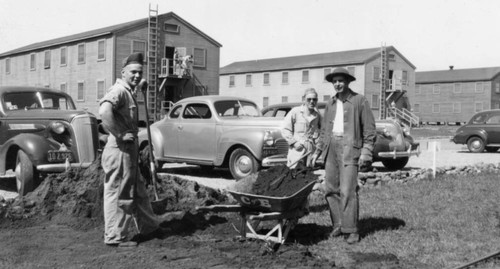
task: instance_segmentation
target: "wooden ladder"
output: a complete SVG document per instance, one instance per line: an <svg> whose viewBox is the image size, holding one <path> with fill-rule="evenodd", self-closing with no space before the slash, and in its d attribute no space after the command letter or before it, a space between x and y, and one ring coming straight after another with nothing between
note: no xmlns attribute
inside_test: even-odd
<svg viewBox="0 0 500 269"><path fill-rule="evenodd" d="M158 48L159 37L158 18L158 6L153 10L150 3L149 5L148 32L148 48L147 52L148 66L148 78L147 103L149 114L149 121L156 121L158 112L157 110L158 74L158 57L159 53Z"/></svg>

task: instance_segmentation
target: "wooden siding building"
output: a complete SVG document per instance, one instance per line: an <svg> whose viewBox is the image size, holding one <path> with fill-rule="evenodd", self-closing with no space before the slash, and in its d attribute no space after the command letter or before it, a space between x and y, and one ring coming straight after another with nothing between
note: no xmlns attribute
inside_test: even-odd
<svg viewBox="0 0 500 269"><path fill-rule="evenodd" d="M428 123L465 123L477 112L484 110L500 108L500 67L479 68L467 69L454 69L452 65L448 70L417 72L415 94L412 99L413 111L419 117L421 122Z"/></svg>
<svg viewBox="0 0 500 269"><path fill-rule="evenodd" d="M171 11L160 16L156 10L150 10L150 17L60 38L32 44L0 54L0 85L24 85L48 87L67 92L71 95L79 109L87 109L98 116L99 100L121 75L122 60L133 52L143 52L147 60L147 64L144 69L144 76L156 89L151 90L152 96L158 105L167 102L175 102L185 97L198 95L219 93L220 44L216 41ZM183 56L192 56L189 68L185 73L180 67ZM143 98L139 97L139 101L143 103ZM145 109L140 109L142 115Z"/></svg>
<svg viewBox="0 0 500 269"><path fill-rule="evenodd" d="M220 73L220 95L238 95L251 99L263 107L273 104L287 102L301 102L305 88L315 88L319 95L320 101L325 101L331 98L334 91L332 84L325 81L325 76L336 67L345 67L357 79L349 85L353 90L366 96L369 101L375 116L379 119L383 99L388 99L389 105L393 101L401 108L409 108L409 99L412 97L415 83L415 66L396 49L392 46L375 48L289 57L235 62L221 68ZM381 98L381 81L387 81L388 85L385 94L385 98ZM383 68L382 59L386 59L386 80L382 79ZM382 57L383 49L386 56Z"/></svg>

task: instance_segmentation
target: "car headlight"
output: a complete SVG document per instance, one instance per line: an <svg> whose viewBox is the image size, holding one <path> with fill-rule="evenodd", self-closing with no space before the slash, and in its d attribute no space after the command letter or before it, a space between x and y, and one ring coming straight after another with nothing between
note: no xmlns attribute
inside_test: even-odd
<svg viewBox="0 0 500 269"><path fill-rule="evenodd" d="M57 134L61 134L65 132L66 128L64 124L61 122L59 122L55 121L57 122L52 122L50 125L50 130L55 133Z"/></svg>
<svg viewBox="0 0 500 269"><path fill-rule="evenodd" d="M275 141L274 140L273 134L272 131L268 131L270 130L266 131L265 130L264 137L264 145L271 146L273 146Z"/></svg>

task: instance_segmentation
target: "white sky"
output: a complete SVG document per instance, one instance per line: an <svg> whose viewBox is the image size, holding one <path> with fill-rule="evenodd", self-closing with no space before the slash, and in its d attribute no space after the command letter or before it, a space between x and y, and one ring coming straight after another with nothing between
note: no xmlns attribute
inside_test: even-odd
<svg viewBox="0 0 500 269"><path fill-rule="evenodd" d="M383 44L395 46L420 71L448 69L448 65L454 65L455 69L500 66L500 1L496 0L329 0L128 0L0 0L0 53L38 42L147 17L149 4L157 5L160 14L172 11L223 45L221 49L221 67L239 61L321 53L378 47Z"/></svg>

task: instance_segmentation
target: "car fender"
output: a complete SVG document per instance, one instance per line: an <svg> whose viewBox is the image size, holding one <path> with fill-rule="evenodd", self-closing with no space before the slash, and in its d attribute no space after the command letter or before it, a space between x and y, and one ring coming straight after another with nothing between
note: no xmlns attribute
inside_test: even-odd
<svg viewBox="0 0 500 269"><path fill-rule="evenodd" d="M163 156L163 145L162 143L163 139L163 135L153 124L151 127L150 125L151 136L153 148L153 154L155 158L158 158L159 156ZM148 144L148 138L147 129L143 129L145 130L141 130L138 134L138 138L140 149L141 149Z"/></svg>
<svg viewBox="0 0 500 269"><path fill-rule="evenodd" d="M481 138L486 144L487 142L488 136L487 132L483 129L478 129L468 134L465 140L465 144L471 137L476 137L476 136Z"/></svg>
<svg viewBox="0 0 500 269"><path fill-rule="evenodd" d="M216 165L220 165L224 160L230 153L229 151L236 146L240 146L246 148L257 160L262 161L262 150L263 146L264 130L260 129L253 129L246 127L245 129L241 128L237 128L229 130L223 131L219 141L219 147L217 156L216 161Z"/></svg>
<svg viewBox="0 0 500 269"><path fill-rule="evenodd" d="M59 144L44 137L36 134L20 134L12 138L7 141L2 146L0 150L0 159L5 160L13 160L9 158L15 158L17 153L17 149L23 150L28 156L32 162L34 166L41 164L47 163L47 154L48 150L55 150L59 149ZM0 173L4 174L7 169L7 162L0 162ZM14 151L10 150L14 148Z"/></svg>

